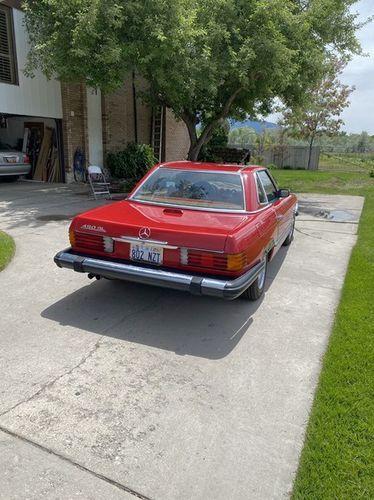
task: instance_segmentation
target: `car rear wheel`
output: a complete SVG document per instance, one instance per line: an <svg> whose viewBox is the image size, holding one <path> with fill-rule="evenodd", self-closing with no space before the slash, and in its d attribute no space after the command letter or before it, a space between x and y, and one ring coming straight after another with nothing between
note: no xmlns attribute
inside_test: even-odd
<svg viewBox="0 0 374 500"><path fill-rule="evenodd" d="M284 241L282 245L285 246L289 246L293 240L294 236L295 220L295 216L293 219L291 228L289 233L287 237Z"/></svg>
<svg viewBox="0 0 374 500"><path fill-rule="evenodd" d="M262 295L264 291L267 271L268 262L268 258L266 255L264 261L265 264L263 269L253 283L242 295L243 298L253 301L258 300Z"/></svg>

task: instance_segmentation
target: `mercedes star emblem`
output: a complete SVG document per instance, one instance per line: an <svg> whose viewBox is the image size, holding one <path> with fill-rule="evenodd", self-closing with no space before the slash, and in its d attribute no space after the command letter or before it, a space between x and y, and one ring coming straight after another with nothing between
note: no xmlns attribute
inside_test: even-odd
<svg viewBox="0 0 374 500"><path fill-rule="evenodd" d="M148 227L144 227L139 230L139 237L142 239L148 239L150 237L151 233L150 229Z"/></svg>

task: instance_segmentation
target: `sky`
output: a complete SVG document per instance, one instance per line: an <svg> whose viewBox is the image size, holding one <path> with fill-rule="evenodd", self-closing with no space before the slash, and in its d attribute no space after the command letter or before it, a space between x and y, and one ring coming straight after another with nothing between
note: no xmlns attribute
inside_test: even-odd
<svg viewBox="0 0 374 500"><path fill-rule="evenodd" d="M374 20L359 31L358 36L364 52L368 54L368 57L357 56L353 58L346 68L341 78L342 82L348 85L354 85L357 89L350 95L350 106L343 113L342 117L345 122L343 129L349 132L359 133L364 130L374 136ZM360 13L360 19L366 19L370 16L374 16L374 0L360 0L353 9Z"/></svg>
<svg viewBox="0 0 374 500"><path fill-rule="evenodd" d="M361 43L363 50L367 57L359 56L355 56L349 63L341 76L341 81L350 86L355 86L355 90L350 96L350 106L343 111L342 118L345 123L342 129L350 133L359 133L366 130L369 134L374 135L374 21L363 27L358 33L358 37ZM374 16L374 0L360 0L355 5L352 10L359 13L359 20L365 20L370 16ZM278 118L276 114L266 117L266 120L276 122Z"/></svg>

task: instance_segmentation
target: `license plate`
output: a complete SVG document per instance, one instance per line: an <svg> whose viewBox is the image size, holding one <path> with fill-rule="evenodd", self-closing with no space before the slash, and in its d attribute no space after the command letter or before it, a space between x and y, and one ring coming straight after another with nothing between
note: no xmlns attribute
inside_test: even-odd
<svg viewBox="0 0 374 500"><path fill-rule="evenodd" d="M144 262L152 264L161 265L163 261L163 248L149 244L145 244L131 243L130 246L130 259L132 260Z"/></svg>
<svg viewBox="0 0 374 500"><path fill-rule="evenodd" d="M18 161L18 157L14 156L15 157L5 157L6 162L11 163L17 163Z"/></svg>

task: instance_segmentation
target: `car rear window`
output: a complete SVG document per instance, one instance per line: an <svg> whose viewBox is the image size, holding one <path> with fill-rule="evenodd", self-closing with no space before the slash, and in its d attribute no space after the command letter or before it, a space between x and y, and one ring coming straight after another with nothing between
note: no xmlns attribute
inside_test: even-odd
<svg viewBox="0 0 374 500"><path fill-rule="evenodd" d="M166 204L186 206L200 208L220 209L241 210L245 209L242 183L240 174L222 172L183 170L179 169L163 168L161 167L154 171L138 189L131 198L134 200Z"/></svg>

